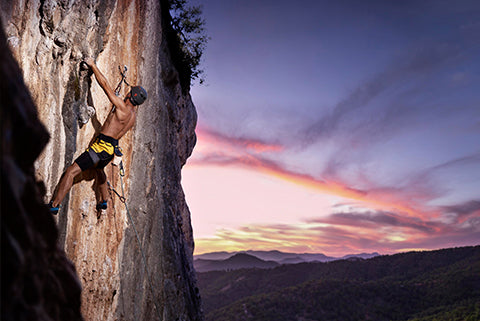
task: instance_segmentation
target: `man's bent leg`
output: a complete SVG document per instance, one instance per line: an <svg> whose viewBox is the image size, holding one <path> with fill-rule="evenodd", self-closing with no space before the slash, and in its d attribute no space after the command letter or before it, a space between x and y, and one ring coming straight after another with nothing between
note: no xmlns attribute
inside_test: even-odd
<svg viewBox="0 0 480 321"><path fill-rule="evenodd" d="M66 195L69 191L73 184L73 179L83 171L81 169L77 163L73 163L72 165L68 167L64 174L62 176L57 186L56 191L53 197L52 202L52 207L57 207L62 201Z"/></svg>
<svg viewBox="0 0 480 321"><path fill-rule="evenodd" d="M96 177L97 183L96 181L97 188L99 195L99 200L102 201L107 201L107 200L109 196L108 190L107 179L106 175L103 169L96 169Z"/></svg>
<svg viewBox="0 0 480 321"><path fill-rule="evenodd" d="M101 169L96 169L96 176L95 189L97 201L98 202L96 206L97 211L106 210L107 208L107 201L109 196L106 175L102 167Z"/></svg>

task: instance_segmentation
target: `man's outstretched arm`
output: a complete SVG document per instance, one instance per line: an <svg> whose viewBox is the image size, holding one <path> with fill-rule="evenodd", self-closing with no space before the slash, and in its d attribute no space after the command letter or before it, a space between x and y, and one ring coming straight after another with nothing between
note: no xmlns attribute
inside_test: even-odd
<svg viewBox="0 0 480 321"><path fill-rule="evenodd" d="M115 95L114 91L113 90L108 83L107 79L105 77L97 67L93 58L86 58L85 63L90 67L94 74L97 81L109 99L117 108L121 108L121 110L124 106L124 103L122 99Z"/></svg>

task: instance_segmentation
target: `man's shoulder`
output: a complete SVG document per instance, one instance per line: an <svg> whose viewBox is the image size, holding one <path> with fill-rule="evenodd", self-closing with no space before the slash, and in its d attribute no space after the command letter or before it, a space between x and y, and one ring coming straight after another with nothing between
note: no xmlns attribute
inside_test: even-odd
<svg viewBox="0 0 480 321"><path fill-rule="evenodd" d="M125 110L127 109L127 105L123 100L119 99L118 101L114 102L112 102L113 106L115 107L114 110L115 112L115 109Z"/></svg>

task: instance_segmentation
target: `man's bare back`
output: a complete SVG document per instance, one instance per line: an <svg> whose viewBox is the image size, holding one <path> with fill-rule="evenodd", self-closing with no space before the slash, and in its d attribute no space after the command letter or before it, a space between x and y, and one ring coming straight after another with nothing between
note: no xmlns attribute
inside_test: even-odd
<svg viewBox="0 0 480 321"><path fill-rule="evenodd" d="M120 117L117 111L117 106L114 107L108 115L101 129L101 133L119 140L126 132L132 128L135 122L136 117L136 113L133 104L129 114L123 115Z"/></svg>

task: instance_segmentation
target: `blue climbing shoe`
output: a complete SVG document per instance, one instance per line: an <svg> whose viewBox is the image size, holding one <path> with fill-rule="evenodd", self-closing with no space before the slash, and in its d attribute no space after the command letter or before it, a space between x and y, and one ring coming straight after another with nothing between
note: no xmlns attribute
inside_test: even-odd
<svg viewBox="0 0 480 321"><path fill-rule="evenodd" d="M97 211L104 210L108 209L107 208L107 201L101 201L103 202L99 202L96 207Z"/></svg>
<svg viewBox="0 0 480 321"><path fill-rule="evenodd" d="M54 215L57 215L59 211L60 207L60 205L59 205L56 207L55 207L51 204L53 203L52 201L48 204L47 205L49 208L50 213Z"/></svg>

